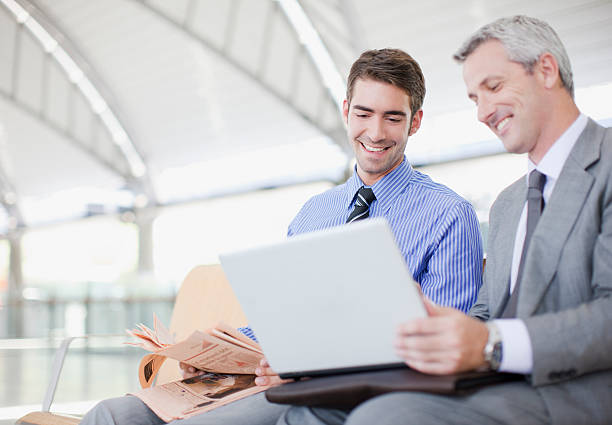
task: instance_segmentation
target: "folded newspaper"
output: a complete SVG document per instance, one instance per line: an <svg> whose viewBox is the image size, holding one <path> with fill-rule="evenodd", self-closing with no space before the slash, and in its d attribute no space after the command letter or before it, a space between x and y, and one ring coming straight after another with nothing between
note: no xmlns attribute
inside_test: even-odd
<svg viewBox="0 0 612 425"><path fill-rule="evenodd" d="M140 341L129 345L139 346L152 353L145 356L139 365L139 379L143 389L133 393L152 409L161 419L167 422L178 419L188 418L250 395L266 390L268 387L254 385L255 371L263 357L261 349L258 344L235 329L222 322L207 331L195 331L183 341L176 342L168 329L154 315L154 331L142 324L137 325L136 329L126 331ZM187 364L203 371L199 376L160 385L151 386L165 358L170 358Z"/></svg>

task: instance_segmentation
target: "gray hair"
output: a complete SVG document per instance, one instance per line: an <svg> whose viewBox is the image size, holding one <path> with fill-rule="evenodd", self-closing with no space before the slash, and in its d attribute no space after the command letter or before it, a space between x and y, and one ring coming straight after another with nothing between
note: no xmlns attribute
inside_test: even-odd
<svg viewBox="0 0 612 425"><path fill-rule="evenodd" d="M544 21L535 18L522 15L517 15L512 17L501 18L482 27L468 39L464 43L452 57L459 63L463 63L474 50L486 41L493 39L500 41L504 46L510 60L521 64L531 74L535 65L543 53L551 53L557 61L559 67L560 77L563 85L573 98L574 92L573 76L569 59L566 50L554 29Z"/></svg>

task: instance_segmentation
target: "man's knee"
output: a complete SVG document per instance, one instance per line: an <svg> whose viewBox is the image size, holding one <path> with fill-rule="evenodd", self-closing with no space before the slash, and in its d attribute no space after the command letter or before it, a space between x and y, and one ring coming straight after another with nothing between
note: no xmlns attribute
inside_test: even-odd
<svg viewBox="0 0 612 425"><path fill-rule="evenodd" d="M125 396L101 401L91 410L87 413L80 423L82 425L91 425L95 424L102 425L155 425L163 423L141 400L133 396Z"/></svg>
<svg viewBox="0 0 612 425"><path fill-rule="evenodd" d="M379 396L371 399L358 406L351 412L346 421L346 425L363 425L376 423L377 425L394 424L417 424L424 425L440 423L439 411L435 411L436 407L436 403L431 400L436 397L429 394L400 392L396 392Z"/></svg>
<svg viewBox="0 0 612 425"><path fill-rule="evenodd" d="M341 410L331 409L317 408L297 406L293 406L285 411L279 420L277 425L342 425L346 419L347 413Z"/></svg>

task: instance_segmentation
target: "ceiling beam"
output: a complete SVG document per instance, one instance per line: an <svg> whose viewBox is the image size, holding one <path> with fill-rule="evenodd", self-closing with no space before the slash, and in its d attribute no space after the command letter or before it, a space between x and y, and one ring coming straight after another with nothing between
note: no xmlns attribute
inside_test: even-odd
<svg viewBox="0 0 612 425"><path fill-rule="evenodd" d="M158 203L145 162L137 149L130 131L127 130L126 121L121 115L112 95L95 73L93 69L83 58L69 38L51 20L39 4L26 0L0 0L0 4L13 16L17 24L17 33L14 56L12 86L10 91L0 90L0 93L14 105L83 150L96 161L125 180L127 186L135 189L135 195L146 195L149 204ZM41 75L42 95L37 108L33 108L19 101L15 93L19 83L18 60L23 47L20 41L24 31L28 31L39 43L45 57L45 63ZM63 72L69 87L73 88L74 92L69 93L68 119L65 126L55 123L45 115L45 107L47 102L49 61L54 61ZM71 128L77 98L72 93L77 92L83 99L96 123L106 130L109 137L105 141L113 145L108 156L95 148L95 142L99 143L95 126L91 125L91 134L87 137L77 137Z"/></svg>

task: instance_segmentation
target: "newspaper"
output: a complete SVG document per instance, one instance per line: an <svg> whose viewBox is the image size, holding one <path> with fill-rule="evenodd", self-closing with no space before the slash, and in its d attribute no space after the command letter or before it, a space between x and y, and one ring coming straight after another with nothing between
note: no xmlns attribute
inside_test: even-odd
<svg viewBox="0 0 612 425"><path fill-rule="evenodd" d="M154 331L140 323L134 330L127 330L128 334L137 338L138 342L128 344L139 346L152 353L145 356L139 365L139 379L143 389L132 394L143 400L162 420L167 422L178 419L184 419L210 410L255 393L266 390L268 386L256 386L254 382L256 369L263 356L260 346L254 341L222 322L207 331L195 331L183 341L176 342L168 329L154 315ZM166 358L171 358L204 371L202 375L161 385L152 386L157 373Z"/></svg>
<svg viewBox="0 0 612 425"><path fill-rule="evenodd" d="M256 386L254 382L255 375L223 374L206 372L207 373L183 380L143 389L132 394L139 398L153 410L158 417L164 421L168 422L179 419L183 419L200 414L250 395L266 390L269 387Z"/></svg>

